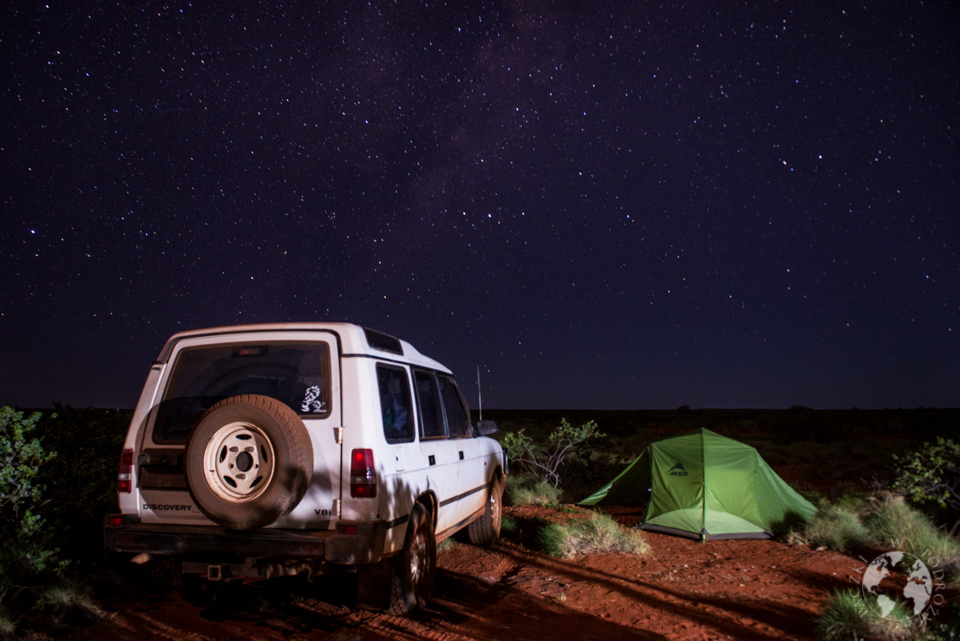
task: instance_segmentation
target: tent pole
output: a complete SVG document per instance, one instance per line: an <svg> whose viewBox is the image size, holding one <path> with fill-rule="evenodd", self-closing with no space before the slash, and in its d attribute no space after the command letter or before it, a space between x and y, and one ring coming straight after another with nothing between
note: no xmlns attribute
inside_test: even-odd
<svg viewBox="0 0 960 641"><path fill-rule="evenodd" d="M701 528L702 543L705 544L706 538L706 521L705 517L706 501L706 475L707 469L705 463L705 447L703 435L704 429L701 425L700 431L701 441L701 461L703 473L702 478L702 530Z"/></svg>

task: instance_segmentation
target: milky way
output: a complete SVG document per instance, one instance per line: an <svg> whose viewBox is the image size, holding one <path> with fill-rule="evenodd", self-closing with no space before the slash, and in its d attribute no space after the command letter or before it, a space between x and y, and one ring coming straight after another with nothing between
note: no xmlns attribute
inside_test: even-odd
<svg viewBox="0 0 960 641"><path fill-rule="evenodd" d="M152 360L170 333L198 327L272 321L353 321L400 337L452 368L474 408L479 365L485 406L498 408L901 407L960 405L960 10L956 2L907 2L871 6L816 3L693 4L377 3L242 3L8 3L2 15L3 87L0 331L0 402L42 408L57 400L79 406L132 407Z"/></svg>

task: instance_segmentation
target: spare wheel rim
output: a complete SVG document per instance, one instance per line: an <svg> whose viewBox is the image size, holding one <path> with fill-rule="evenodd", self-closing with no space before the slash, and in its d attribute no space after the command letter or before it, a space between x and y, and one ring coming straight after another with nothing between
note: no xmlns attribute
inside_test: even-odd
<svg viewBox="0 0 960 641"><path fill-rule="evenodd" d="M232 503L244 503L255 499L262 494L269 486L275 471L275 452L271 441L257 425L244 422L233 422L220 427L207 442L204 452L204 474L207 485L219 498Z"/></svg>

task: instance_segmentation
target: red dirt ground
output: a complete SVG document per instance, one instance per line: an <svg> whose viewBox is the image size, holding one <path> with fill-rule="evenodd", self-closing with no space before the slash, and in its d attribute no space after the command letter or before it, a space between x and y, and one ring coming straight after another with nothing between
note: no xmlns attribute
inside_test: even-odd
<svg viewBox="0 0 960 641"><path fill-rule="evenodd" d="M815 638L815 617L832 590L841 587L866 564L859 558L766 540L695 541L666 535L644 533L653 552L643 557L614 552L559 561L534 550L535 530L541 519L560 521L579 517L572 509L506 507L506 513L519 527L493 549L480 549L461 542L441 552L433 601L423 617L413 620L353 610L340 604L349 600L343 582L320 577L312 585L296 578L269 580L243 586L232 602L206 609L192 607L173 592L127 592L106 603L110 616L72 635L84 639L114 638L141 641L156 639L336 639L340 641L395 639L683 639L734 639L748 641ZM620 509L614 517L627 526L637 522L638 513Z"/></svg>

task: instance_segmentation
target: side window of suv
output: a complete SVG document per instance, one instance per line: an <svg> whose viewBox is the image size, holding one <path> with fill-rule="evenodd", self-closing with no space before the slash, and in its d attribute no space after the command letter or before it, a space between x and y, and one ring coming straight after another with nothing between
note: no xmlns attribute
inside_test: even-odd
<svg viewBox="0 0 960 641"><path fill-rule="evenodd" d="M414 377L420 411L420 439L441 438L446 436L439 394L435 377L430 371L414 370Z"/></svg>
<svg viewBox="0 0 960 641"><path fill-rule="evenodd" d="M414 438L413 415L409 381L406 370L402 368L383 364L376 364L377 375L384 435L388 443L412 442Z"/></svg>
<svg viewBox="0 0 960 641"><path fill-rule="evenodd" d="M439 384L440 392L447 421L449 438L468 438L473 436L473 432L466 406L455 383L451 377L438 375L437 379Z"/></svg>

